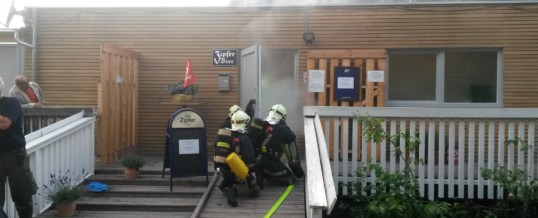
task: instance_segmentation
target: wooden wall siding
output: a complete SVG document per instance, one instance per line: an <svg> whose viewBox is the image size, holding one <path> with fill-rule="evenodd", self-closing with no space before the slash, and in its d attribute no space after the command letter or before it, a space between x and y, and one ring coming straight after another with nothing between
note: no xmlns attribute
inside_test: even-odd
<svg viewBox="0 0 538 218"><path fill-rule="evenodd" d="M386 60L386 49L358 49L356 50L311 50L307 55L307 70L325 70L324 92L316 93L308 92L307 97L307 105L312 106L331 106L354 107L384 107L385 99L385 82L367 82L367 72L373 70L385 70ZM354 101L341 101L334 99L334 95L335 89L334 85L335 81L335 74L334 67L347 66L358 68L358 81L359 87L357 95L358 99ZM351 149L344 149L340 147L338 155L334 155L334 150L332 144L336 143L341 145L348 143L335 142L335 134L340 134L339 140L344 140L343 134L347 135L348 130L344 130L341 126L343 122L349 122L349 119L331 119L330 122L321 117L321 124L325 127L327 121L329 125L328 136L329 155L332 159L336 157L341 160L344 151L351 151ZM361 149L362 144L359 140L358 145L357 156L362 158ZM362 131L359 126L356 134L360 138ZM367 148L368 153L371 154L371 143L368 143ZM377 151L380 151L380 144L376 144ZM380 156L380 152L376 152L378 160ZM371 159L370 155L368 155L368 159Z"/></svg>
<svg viewBox="0 0 538 218"><path fill-rule="evenodd" d="M268 48L299 49L299 73L307 70L307 54L310 50L329 49L455 48L470 47L504 48L504 67L503 102L505 107L538 107L538 73L538 4L520 4L515 5L397 6L372 6L273 8L119 8L107 9L43 8L38 10L39 23L37 41L37 81L41 84L50 105L97 105L97 85L100 70L99 63L100 45L106 41L140 53L139 74L139 122L138 142L146 152L163 153L167 119L179 106L160 104L171 99L166 92L166 84L183 78L186 59L190 58L201 90L199 99L203 104L194 108L201 112L208 123L209 142L216 133L218 125L225 118L228 107L238 101L238 66L228 67L212 66L211 51L216 48L245 48L256 43ZM231 90L227 92L217 92L218 73L227 72L231 74ZM316 37L312 45L306 45L302 39L306 12L308 12L308 30L314 32ZM31 75L28 51L26 75Z"/></svg>
<svg viewBox="0 0 538 218"><path fill-rule="evenodd" d="M138 74L139 54L130 50L105 43L101 48L101 77L98 86L98 106L99 116L97 129L100 130L98 136L96 153L100 156L100 162L107 164L117 161L121 153L133 146L137 145L138 95Z"/></svg>

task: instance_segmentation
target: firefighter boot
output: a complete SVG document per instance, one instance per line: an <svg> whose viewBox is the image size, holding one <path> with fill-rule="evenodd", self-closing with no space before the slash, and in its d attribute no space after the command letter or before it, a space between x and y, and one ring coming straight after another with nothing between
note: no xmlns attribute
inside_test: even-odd
<svg viewBox="0 0 538 218"><path fill-rule="evenodd" d="M247 178L247 182L249 189L249 196L251 197L255 197L259 196L260 192L261 192L261 188L260 187L257 183L257 177L253 175L249 175Z"/></svg>
<svg viewBox="0 0 538 218"><path fill-rule="evenodd" d="M236 197L237 197L237 189L233 186L228 187L224 188L224 191L226 195L227 201L228 204L233 207L236 207L238 204Z"/></svg>

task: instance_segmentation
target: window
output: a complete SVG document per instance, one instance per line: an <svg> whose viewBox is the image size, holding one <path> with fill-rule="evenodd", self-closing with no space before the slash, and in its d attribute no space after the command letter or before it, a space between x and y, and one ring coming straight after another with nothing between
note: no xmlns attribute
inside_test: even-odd
<svg viewBox="0 0 538 218"><path fill-rule="evenodd" d="M498 49L467 49L463 50L447 49L445 50L393 50L388 52L388 74L387 89L388 96L387 106L417 106L440 107L501 107L502 81L502 51Z"/></svg>

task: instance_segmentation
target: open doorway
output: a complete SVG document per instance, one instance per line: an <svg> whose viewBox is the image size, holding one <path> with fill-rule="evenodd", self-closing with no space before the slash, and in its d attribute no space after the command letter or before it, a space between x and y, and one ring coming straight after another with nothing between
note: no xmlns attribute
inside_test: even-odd
<svg viewBox="0 0 538 218"><path fill-rule="evenodd" d="M268 109L275 104L282 104L286 107L287 113L287 122L291 129L297 134L303 130L302 113L304 94L298 86L298 52L294 49L269 49L254 45L242 51L240 75L240 104L243 106L247 104L249 99L255 98L257 103L256 112L256 117L265 118L268 113Z"/></svg>

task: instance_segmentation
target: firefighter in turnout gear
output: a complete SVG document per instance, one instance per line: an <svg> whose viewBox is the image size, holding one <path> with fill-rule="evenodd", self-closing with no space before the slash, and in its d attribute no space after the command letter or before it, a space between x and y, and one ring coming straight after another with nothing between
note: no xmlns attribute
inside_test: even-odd
<svg viewBox="0 0 538 218"><path fill-rule="evenodd" d="M245 184L249 187L250 196L255 197L259 195L260 189L259 185L256 183L255 164L255 154L254 147L250 139L246 133L246 128L251 118L244 112L240 110L235 112L231 118L231 129L225 128L219 130L215 149L214 164L216 170L220 172L222 176L222 180L218 186L221 191L225 194L229 205L236 207L238 203L236 199L237 195L237 189L234 184Z"/></svg>
<svg viewBox="0 0 538 218"><path fill-rule="evenodd" d="M286 110L282 104L277 104L272 106L267 117L263 120L256 118L252 123L249 129L249 135L255 145L258 165L258 184L263 185L263 177L284 179L287 183L295 183L296 179L304 177L304 173L301 167L298 153L295 141L296 136L290 128L285 124Z"/></svg>

